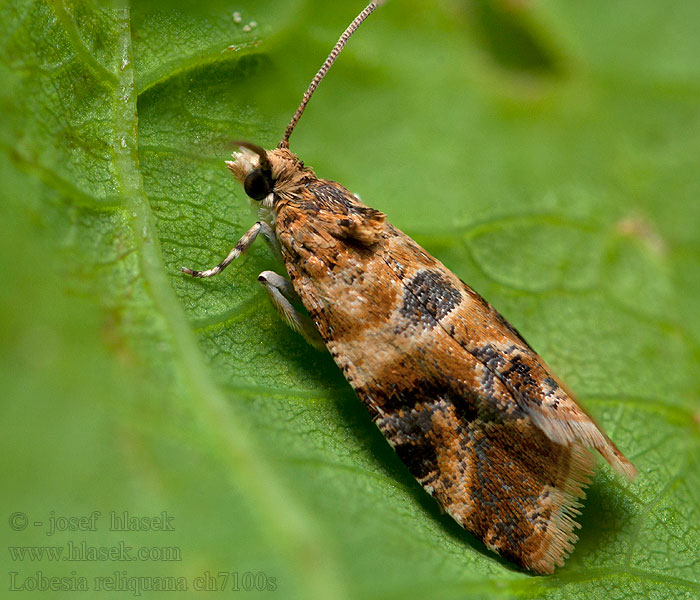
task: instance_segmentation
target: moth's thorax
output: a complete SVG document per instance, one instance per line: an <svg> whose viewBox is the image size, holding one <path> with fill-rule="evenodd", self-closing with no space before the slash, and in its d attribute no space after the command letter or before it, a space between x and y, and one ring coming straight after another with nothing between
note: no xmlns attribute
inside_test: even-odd
<svg viewBox="0 0 700 600"><path fill-rule="evenodd" d="M304 185L317 179L313 170L305 165L297 156L285 148L276 148L265 152L271 169L274 184L271 194L262 201L262 207L271 209L280 201L288 200L300 194ZM233 161L227 161L226 164L236 178L242 183L251 172L261 167L261 158L254 152L244 147L238 152L233 152Z"/></svg>

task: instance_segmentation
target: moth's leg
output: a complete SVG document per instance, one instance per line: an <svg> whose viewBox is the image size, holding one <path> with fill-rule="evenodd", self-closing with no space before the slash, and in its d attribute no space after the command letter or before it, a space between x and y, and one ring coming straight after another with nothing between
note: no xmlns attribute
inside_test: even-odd
<svg viewBox="0 0 700 600"><path fill-rule="evenodd" d="M279 245L276 240L274 233L268 224L260 220L254 224L240 239L224 260L216 266L207 270L201 271L193 270L186 267L181 267L181 272L188 274L194 277L204 278L216 275L222 271L234 260L246 252L255 240L258 234L262 232L265 237L274 249L274 244L276 243L278 252ZM273 238L275 242L271 242Z"/></svg>
<svg viewBox="0 0 700 600"><path fill-rule="evenodd" d="M273 305L284 321L295 331L300 334L315 348L323 350L325 346L313 322L309 316L296 308L291 302L301 304L301 301L293 288L292 283L287 279L272 271L264 271L258 276L258 280L266 291Z"/></svg>
<svg viewBox="0 0 700 600"><path fill-rule="evenodd" d="M268 245L277 259L278 259L280 263L284 264L284 261L281 249L280 243L275 233L269 225L265 222L261 222L260 234L262 233Z"/></svg>

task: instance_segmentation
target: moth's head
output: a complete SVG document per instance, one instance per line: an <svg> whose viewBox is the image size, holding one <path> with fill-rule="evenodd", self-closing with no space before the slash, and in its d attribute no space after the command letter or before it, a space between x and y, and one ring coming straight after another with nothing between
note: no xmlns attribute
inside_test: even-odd
<svg viewBox="0 0 700 600"><path fill-rule="evenodd" d="M237 179L243 184L245 192L250 198L259 202L263 208L273 208L276 199L288 198L299 192L299 188L315 176L312 170L306 167L289 149L289 139L315 90L342 50L347 40L367 17L382 3L378 0L372 0L369 4L351 23L340 38L312 81L277 147L273 150L267 151L260 147L251 143L242 141L234 142L242 149L238 152L233 152L233 161L228 161L227 165Z"/></svg>
<svg viewBox="0 0 700 600"><path fill-rule="evenodd" d="M239 141L236 143L242 150L233 153L233 160L225 162L233 174L243 185L245 193L253 200L260 202L267 208L271 208L274 203L275 196L280 196L287 192L291 192L294 185L301 183L305 175L312 172L291 152L286 148L278 148L268 151L251 143Z"/></svg>
<svg viewBox="0 0 700 600"><path fill-rule="evenodd" d="M240 146L242 150L233 153L233 160L225 162L234 175L242 184L247 195L252 199L262 201L273 192L275 183L271 161L269 160L267 151L260 147L250 143L240 141L235 143Z"/></svg>

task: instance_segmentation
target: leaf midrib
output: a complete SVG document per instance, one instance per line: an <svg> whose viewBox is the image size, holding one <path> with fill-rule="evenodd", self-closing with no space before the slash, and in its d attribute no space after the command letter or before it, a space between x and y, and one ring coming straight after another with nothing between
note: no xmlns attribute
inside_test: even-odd
<svg viewBox="0 0 700 600"><path fill-rule="evenodd" d="M305 597L322 599L347 597L339 565L327 536L323 533L289 488L278 476L246 429L237 421L224 396L209 375L209 369L203 360L185 314L168 281L152 211L144 190L139 168L138 151L138 124L129 9L125 1L120 11L123 25L119 46L123 59L114 96L117 135L111 146L116 175L140 258L140 270L153 303L171 331L175 351L197 411L208 424L213 444L226 459L232 483L238 487L244 481L251 508L266 525L261 530L270 532L271 546L280 547L292 564L297 563L300 588L306 590ZM295 560L302 555L311 559L303 561ZM283 497L285 502L274 502Z"/></svg>

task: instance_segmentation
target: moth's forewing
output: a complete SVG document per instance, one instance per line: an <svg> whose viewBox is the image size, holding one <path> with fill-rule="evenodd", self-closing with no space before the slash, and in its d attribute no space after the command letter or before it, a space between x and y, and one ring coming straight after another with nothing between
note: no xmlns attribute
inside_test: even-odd
<svg viewBox="0 0 700 600"><path fill-rule="evenodd" d="M356 197L337 183L320 180L304 187L302 194L280 205L276 227L287 269L296 289L337 364L409 470L450 515L484 541L487 546L519 564L539 572L550 572L568 556L576 540L574 518L594 461L586 446L597 447L612 464L628 462L551 374L546 366L512 326L476 293L407 236L386 222L383 215L360 204Z"/></svg>

